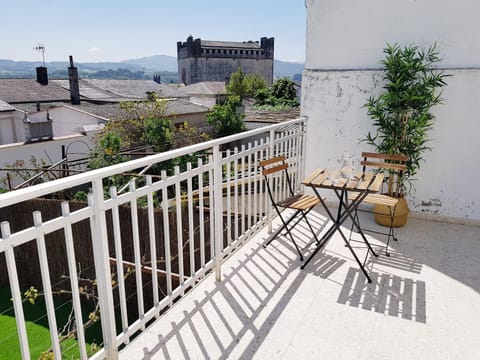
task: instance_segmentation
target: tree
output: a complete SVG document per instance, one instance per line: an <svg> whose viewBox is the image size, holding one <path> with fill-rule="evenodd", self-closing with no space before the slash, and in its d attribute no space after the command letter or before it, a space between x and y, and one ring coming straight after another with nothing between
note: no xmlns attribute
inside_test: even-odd
<svg viewBox="0 0 480 360"><path fill-rule="evenodd" d="M172 146L173 136L173 131L171 128L171 122L167 119L157 118L155 117L146 119L145 123L144 142L149 145L153 145L154 151L158 152L162 152L170 150Z"/></svg>
<svg viewBox="0 0 480 360"><path fill-rule="evenodd" d="M259 90L267 88L267 84L263 77L257 74L249 74L244 77L245 90L245 96L249 98L254 98L255 95Z"/></svg>
<svg viewBox="0 0 480 360"><path fill-rule="evenodd" d="M230 80L226 87L228 93L235 96L238 96L241 100L248 97L253 98L258 90L267 88L266 82L260 75L256 74L244 74L242 68L238 68L231 76Z"/></svg>
<svg viewBox="0 0 480 360"><path fill-rule="evenodd" d="M238 96L241 100L245 97L246 91L246 87L244 82L245 76L243 72L242 68L238 68L235 72L232 73L229 81L226 87L227 92L230 94Z"/></svg>
<svg viewBox="0 0 480 360"><path fill-rule="evenodd" d="M175 149L178 148L193 145L210 139L210 137L205 133L200 132L197 128L190 126L186 120L181 126L177 127L173 133L172 147Z"/></svg>
<svg viewBox="0 0 480 360"><path fill-rule="evenodd" d="M291 80L287 78L280 78L271 86L265 89L260 89L256 92L255 97L255 108L287 108L298 107L299 105L296 94L295 83Z"/></svg>
<svg viewBox="0 0 480 360"><path fill-rule="evenodd" d="M297 98L295 86L294 82L288 78L284 77L279 79L273 83L272 88L272 95L276 98L281 100L288 101L296 102ZM298 107L298 102L297 105Z"/></svg>
<svg viewBox="0 0 480 360"><path fill-rule="evenodd" d="M170 127L170 120L167 119L167 104L168 100L164 99L160 99L156 93L150 93L147 100L134 102L132 101L120 103L120 107L128 113L127 119L111 122L111 127L116 129L119 132L126 147L131 147L148 144L146 129L153 131L154 128L164 128L166 124ZM166 137L155 141L166 143L169 139L170 135L165 131L161 131L156 134Z"/></svg>
<svg viewBox="0 0 480 360"><path fill-rule="evenodd" d="M95 157L90 161L89 166L91 169L95 169L119 163L125 161L125 158L120 155L120 151L122 147L122 140L119 134L115 131L108 131L98 138L97 141L94 152L95 152Z"/></svg>
<svg viewBox="0 0 480 360"><path fill-rule="evenodd" d="M238 96L233 96L228 99L226 104L222 105L215 105L211 111L207 115L207 122L214 127L214 134L216 138L227 136L244 131L246 128L243 120L245 116L244 114L238 114L236 110L237 106L240 104L240 100Z"/></svg>
<svg viewBox="0 0 480 360"><path fill-rule="evenodd" d="M376 97L370 96L364 106L373 121L375 131L369 132L364 140L374 148L376 152L387 154L402 154L408 156L407 169L401 178L400 190L401 196L406 189L406 183L410 185L409 191L413 190L412 179L416 174L422 160L424 151L429 150L428 141L428 132L432 129L435 117L432 111L433 107L443 102L441 88L447 85L445 78L448 76L434 66L441 60L435 44L426 49L422 49L417 46L407 46L403 48L396 44L392 45L388 44L384 50L385 58L382 62L384 72L383 77L386 83L383 87L385 91Z"/></svg>
<svg viewBox="0 0 480 360"><path fill-rule="evenodd" d="M118 152L125 149L139 146L152 145L155 151L165 151L171 149L173 137L170 120L166 118L166 112L167 100L163 99L159 99L157 94L152 93L147 100L136 102L124 102L120 103L120 107L128 114L127 118L108 122L102 130L97 136L95 150L95 159L91 161L91 167L96 168L106 166L126 160L121 157L112 157Z"/></svg>

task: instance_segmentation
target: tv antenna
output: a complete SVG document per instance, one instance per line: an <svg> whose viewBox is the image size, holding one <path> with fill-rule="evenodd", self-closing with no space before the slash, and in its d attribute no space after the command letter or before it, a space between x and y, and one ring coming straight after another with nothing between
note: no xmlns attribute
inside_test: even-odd
<svg viewBox="0 0 480 360"><path fill-rule="evenodd" d="M35 47L34 49L42 53L43 65L44 68L45 66L45 45L38 43Z"/></svg>

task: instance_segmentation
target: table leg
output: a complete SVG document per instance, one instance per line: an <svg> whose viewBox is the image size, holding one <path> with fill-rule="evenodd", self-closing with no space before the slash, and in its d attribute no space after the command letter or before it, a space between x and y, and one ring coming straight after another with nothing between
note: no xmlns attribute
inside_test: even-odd
<svg viewBox="0 0 480 360"><path fill-rule="evenodd" d="M317 197L319 198L322 205L326 211L331 220L334 222L318 242L316 248L310 256L304 262L301 266L301 269L304 269L305 267L322 247L324 246L336 230L336 221L331 212L326 205L323 199L320 195L315 187L313 187L313 189Z"/></svg>
<svg viewBox="0 0 480 360"><path fill-rule="evenodd" d="M353 224L364 241L368 248L375 257L378 257L378 254L376 253L367 239L360 226L355 219L355 217L352 213L357 209L360 204L367 195L368 193L366 192L361 194L354 200L353 200L349 206L348 205L344 206L346 207L345 214L352 220ZM349 198L348 197L348 191L344 190L345 199ZM345 219L341 221L343 222L342 223L346 220L346 215L345 217Z"/></svg>
<svg viewBox="0 0 480 360"><path fill-rule="evenodd" d="M313 189L333 223L333 225L331 226L320 240L317 247L302 265L300 269L304 269L305 267L316 254L327 242L336 231L340 233L346 245L349 249L368 281L370 283L372 282L371 278L358 257L341 229L341 226L348 217L352 218L351 212L361 203L357 199L349 205L343 200L347 193L346 189L341 189L340 195L335 188L335 192L340 201L336 218L333 215L326 205L314 186ZM374 255L377 256L371 247L368 241L361 230L359 226L357 226L361 233L364 240ZM360 200L364 199L359 196Z"/></svg>

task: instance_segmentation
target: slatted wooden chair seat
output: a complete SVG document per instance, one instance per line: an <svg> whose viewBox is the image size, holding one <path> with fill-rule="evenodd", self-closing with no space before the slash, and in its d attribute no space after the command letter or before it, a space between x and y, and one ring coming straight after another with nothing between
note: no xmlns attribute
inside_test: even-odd
<svg viewBox="0 0 480 360"><path fill-rule="evenodd" d="M376 171L381 171L385 173L384 182L382 189L388 188L388 193L397 194L401 192L400 186L401 186L400 178L406 169L406 164L409 159L408 156L398 154L392 155L367 152L363 152L360 164L363 168L364 175L367 167L372 168ZM384 206L388 208L389 214L389 228L388 233L381 232L369 229L361 229L364 231L387 235L386 251L386 255L389 256L388 248L390 239L397 241L394 229L394 222L397 206L400 200L398 197L388 195L382 192L369 194L362 200L362 203ZM359 223L358 211L366 211L375 213L374 210L357 209L354 215L357 222ZM354 193L350 193L348 197L351 200L355 200L359 194Z"/></svg>
<svg viewBox="0 0 480 360"><path fill-rule="evenodd" d="M306 211L319 204L320 203L319 199L315 196L308 195L302 194L298 194L287 198L277 202L277 205L284 208L288 208L298 210L302 210Z"/></svg>
<svg viewBox="0 0 480 360"><path fill-rule="evenodd" d="M362 201L362 203L365 203L373 205L383 205L388 207L392 207L396 206L399 200L398 198L393 197L383 194L368 194ZM353 193L348 196L349 200L356 200L358 194L353 194Z"/></svg>
<svg viewBox="0 0 480 360"><path fill-rule="evenodd" d="M267 189L271 202L282 222L282 226L272 237L268 242L264 244L264 247L268 246L276 237L280 233L285 229L289 236L299 255L301 260L303 260L303 255L291 231L302 219L307 223L317 243L319 242L318 237L308 219L307 215L314 207L320 203L318 197L301 193L295 193L293 188L288 170L288 164L285 156L278 156L273 158L264 160L259 163L261 169L264 176ZM281 174L286 185L288 196L277 200L274 195L275 184L273 176L270 180L270 175L279 177ZM290 209L295 210L295 213L287 219L282 214L282 209Z"/></svg>

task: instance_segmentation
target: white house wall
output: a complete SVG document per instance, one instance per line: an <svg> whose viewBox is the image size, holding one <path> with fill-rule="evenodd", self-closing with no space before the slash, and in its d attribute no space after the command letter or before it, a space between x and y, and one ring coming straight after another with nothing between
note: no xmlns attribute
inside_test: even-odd
<svg viewBox="0 0 480 360"><path fill-rule="evenodd" d="M14 131L15 127L14 120L14 112L6 112L4 113L0 113L0 144L10 143L15 137Z"/></svg>
<svg viewBox="0 0 480 360"><path fill-rule="evenodd" d="M0 146L0 168L6 168L9 166L27 167L32 167L31 162L33 157L38 165L44 164L52 164L62 159L62 146L64 145L70 160L81 158L87 156L91 145L89 143L90 141L89 136L79 135L75 135L47 141L27 144L20 143ZM7 188L6 177L6 171L0 171L0 188ZM15 173L11 172L12 180L12 187L24 181L22 179L13 175Z"/></svg>
<svg viewBox="0 0 480 360"><path fill-rule="evenodd" d="M23 123L24 113L19 111L0 113L0 145L14 143L22 141L25 139L24 125Z"/></svg>
<svg viewBox="0 0 480 360"><path fill-rule="evenodd" d="M104 119L98 117L88 113L67 107L63 106L50 109L49 112L52 118L52 128L54 136L57 137L67 136L79 133L78 129L81 127L91 125L96 125L104 122ZM42 111L28 116L33 119L37 117L42 118L46 117L46 111Z"/></svg>
<svg viewBox="0 0 480 360"><path fill-rule="evenodd" d="M386 42L427 46L437 41L439 50L443 60L441 65L451 77L447 78L448 84L443 93L445 104L437 106L434 110L436 117L434 128L430 133L432 151L426 152L415 182L416 191L409 196L409 205L412 211L429 217L465 219L476 222L480 220L480 193L474 190L476 179L480 178L478 134L480 127L477 117L477 108L480 101L480 26L474 17L480 8L476 2L463 0L456 3L421 0L413 1L371 0L359 2L326 0L320 1L307 0L307 40L306 61L302 81L302 114L309 117L307 140L306 173L320 166L336 166L338 157L344 150L358 154L362 151L372 150L367 144L358 142L372 129L372 122L363 106L368 96L378 94L382 89L383 82L379 64Z"/></svg>

